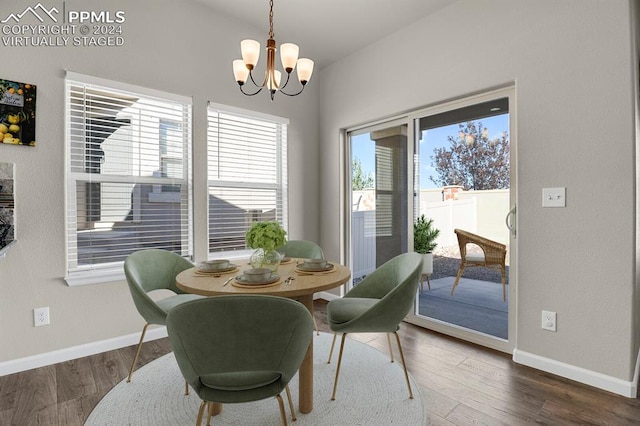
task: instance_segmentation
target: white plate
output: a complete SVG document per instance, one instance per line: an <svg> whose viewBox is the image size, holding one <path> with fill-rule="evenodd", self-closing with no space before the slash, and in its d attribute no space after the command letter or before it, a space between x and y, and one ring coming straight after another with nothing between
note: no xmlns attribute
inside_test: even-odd
<svg viewBox="0 0 640 426"><path fill-rule="evenodd" d="M298 269L305 272L325 272L333 269L334 267L335 266L331 263L326 263L328 264L321 268L313 266L307 266L303 263L297 265L297 269Z"/></svg>
<svg viewBox="0 0 640 426"><path fill-rule="evenodd" d="M270 284L275 282L279 280L280 278L279 274L275 273L267 280L265 281L256 282L248 281L244 275L239 275L236 279L237 282L244 285L257 285L255 286Z"/></svg>
<svg viewBox="0 0 640 426"><path fill-rule="evenodd" d="M205 264L203 263L204 264L199 264L196 268L198 272L215 274L216 273L222 273L231 271L237 268L239 266L234 264L229 264L229 266L225 268L217 269L213 269L209 267L202 268L201 266Z"/></svg>

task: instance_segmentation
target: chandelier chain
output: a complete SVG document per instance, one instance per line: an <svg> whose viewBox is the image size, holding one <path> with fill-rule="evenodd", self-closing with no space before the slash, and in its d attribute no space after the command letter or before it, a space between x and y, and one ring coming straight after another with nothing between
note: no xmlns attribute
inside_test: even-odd
<svg viewBox="0 0 640 426"><path fill-rule="evenodd" d="M269 38L273 39L274 38L273 25L273 0L270 0L270 5L269 22L270 26L269 33Z"/></svg>

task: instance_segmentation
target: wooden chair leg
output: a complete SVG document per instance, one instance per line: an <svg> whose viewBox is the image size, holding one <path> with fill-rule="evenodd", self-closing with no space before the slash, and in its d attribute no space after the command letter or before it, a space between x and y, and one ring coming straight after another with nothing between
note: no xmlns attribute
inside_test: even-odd
<svg viewBox="0 0 640 426"><path fill-rule="evenodd" d="M199 410L197 419L196 424L196 426L201 426L201 424L205 407L207 404L207 402L203 400L201 403Z"/></svg>
<svg viewBox="0 0 640 426"><path fill-rule="evenodd" d="M455 289L458 284L461 277L463 273L465 265L466 264L462 263L457 274L454 284L451 291L451 295L453 296Z"/></svg>
<svg viewBox="0 0 640 426"><path fill-rule="evenodd" d="M286 412L282 398L280 394L279 394L277 395L276 396L276 400L277 399L281 415L282 421L284 426L287 426Z"/></svg>
<svg viewBox="0 0 640 426"><path fill-rule="evenodd" d="M343 333L341 341L341 344L339 352L339 357L337 366L336 373L332 395L331 400L335 400L339 375L341 364L341 359L342 359L345 340L347 333Z"/></svg>
<svg viewBox="0 0 640 426"><path fill-rule="evenodd" d="M187 381L185 379L185 396L188 396L189 394L189 385Z"/></svg>
<svg viewBox="0 0 640 426"><path fill-rule="evenodd" d="M390 360L393 364L394 360L393 353L393 349L391 343L390 333L386 333L387 337L388 344L390 356Z"/></svg>
<svg viewBox="0 0 640 426"><path fill-rule="evenodd" d="M316 321L315 316L316 315L312 314L312 318L314 326L316 333L318 336L320 335L318 326Z"/></svg>
<svg viewBox="0 0 640 426"><path fill-rule="evenodd" d="M330 349L330 351L328 359L327 364L330 364L334 347L337 335L337 333L334 333L333 339L332 342Z"/></svg>
<svg viewBox="0 0 640 426"><path fill-rule="evenodd" d="M501 265L502 284L503 288L503 301L507 302L506 301L506 271L505 267L502 267Z"/></svg>
<svg viewBox="0 0 640 426"><path fill-rule="evenodd" d="M296 421L297 419L293 402L290 390L288 383L285 388L291 413L292 419L292 421Z"/></svg>
<svg viewBox="0 0 640 426"><path fill-rule="evenodd" d="M430 274L426 274L426 278L428 286L429 291L431 289L430 286Z"/></svg>
<svg viewBox="0 0 640 426"><path fill-rule="evenodd" d="M131 366L127 380L127 383L131 381L132 374L134 370L136 364L140 353L144 338L147 328L150 324L146 323L142 330L141 336L139 342L134 358L133 362Z"/></svg>
<svg viewBox="0 0 640 426"><path fill-rule="evenodd" d="M211 417L213 416L214 412L214 403L212 402L208 402L207 418L206 425L207 426L211 426Z"/></svg>
<svg viewBox="0 0 640 426"><path fill-rule="evenodd" d="M406 363L403 353L401 344L399 336L396 331L394 332L397 342L401 359L403 365L406 382L409 390L409 398L412 399L414 398L413 395L409 379Z"/></svg>
<svg viewBox="0 0 640 426"><path fill-rule="evenodd" d="M222 410L222 404L220 403L210 401L206 402L203 401L207 410L206 426L211 426L211 417L221 414ZM202 417L202 414L199 414L199 418L197 426L200 426L200 421Z"/></svg>

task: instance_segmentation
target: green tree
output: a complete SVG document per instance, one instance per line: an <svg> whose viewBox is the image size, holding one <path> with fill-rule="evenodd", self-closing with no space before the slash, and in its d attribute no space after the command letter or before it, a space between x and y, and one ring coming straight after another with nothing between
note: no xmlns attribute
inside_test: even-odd
<svg viewBox="0 0 640 426"><path fill-rule="evenodd" d="M352 190L359 190L370 189L374 188L374 180L371 172L363 172L361 162L358 157L354 157L352 167Z"/></svg>
<svg viewBox="0 0 640 426"><path fill-rule="evenodd" d="M459 124L459 133L455 136L447 136L448 140L451 144L449 148L444 147L435 149L431 164L437 173L437 177L431 176L428 178L438 186L457 185L463 186L467 190L509 189L510 160L508 135L505 130L499 138L489 139L487 129L482 127L482 122L468 121L470 122Z"/></svg>

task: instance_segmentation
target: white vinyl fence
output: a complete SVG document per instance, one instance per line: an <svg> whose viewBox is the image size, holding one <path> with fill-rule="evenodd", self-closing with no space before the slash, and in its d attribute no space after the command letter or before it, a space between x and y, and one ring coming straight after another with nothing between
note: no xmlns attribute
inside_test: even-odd
<svg viewBox="0 0 640 426"><path fill-rule="evenodd" d="M376 267L376 238L375 215L375 210L357 211L352 212L352 235L353 277L358 278L366 275L374 271Z"/></svg>
<svg viewBox="0 0 640 426"><path fill-rule="evenodd" d="M477 223L477 198L463 200L449 200L442 202L436 202L426 203L426 209L419 212L424 215L429 219L433 219L435 228L440 230L440 234L436 241L439 247L445 247L457 245L457 238L454 229L459 228L474 233L478 234Z"/></svg>
<svg viewBox="0 0 640 426"><path fill-rule="evenodd" d="M505 244L509 244L509 234L505 224L505 218L510 209L509 200L509 190L465 191L459 192L456 199L450 199L443 201L443 195L440 189L433 190L420 190L419 212L429 218L434 219L434 226L441 231L437 240L438 248L457 246L457 239L453 230L459 228ZM352 239L353 273L354 279L371 273L376 267L376 234L375 211L375 190L365 190L353 192L354 201L352 216Z"/></svg>

